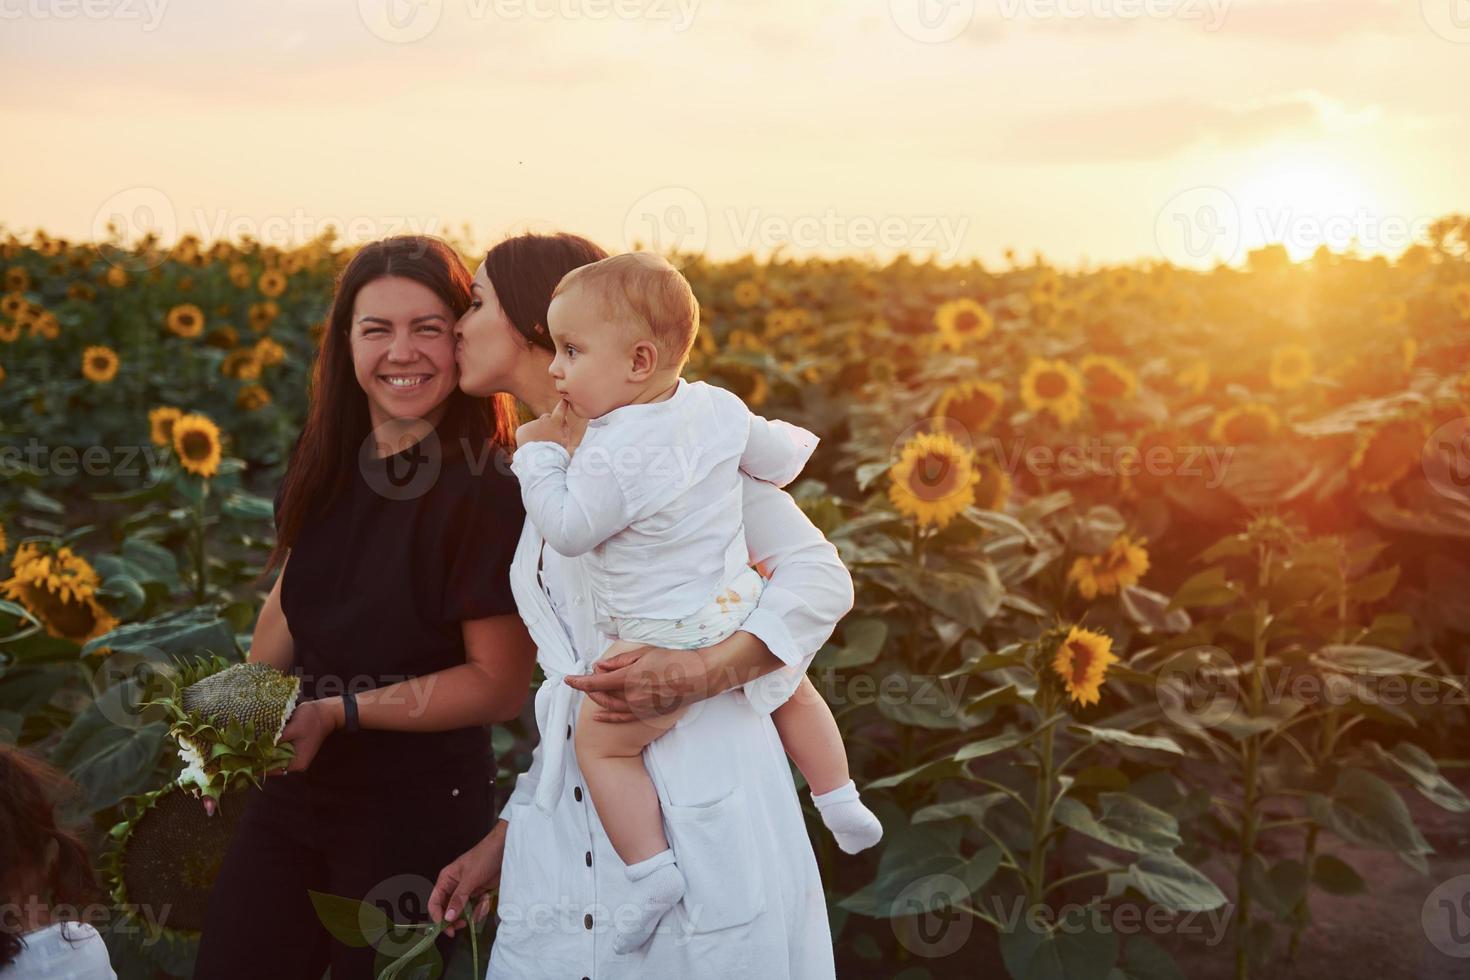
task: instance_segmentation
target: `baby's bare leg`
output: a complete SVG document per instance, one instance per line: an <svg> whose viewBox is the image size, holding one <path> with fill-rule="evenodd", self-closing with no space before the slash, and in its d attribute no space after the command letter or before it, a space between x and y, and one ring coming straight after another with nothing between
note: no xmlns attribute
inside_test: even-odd
<svg viewBox="0 0 1470 980"><path fill-rule="evenodd" d="M575 750L593 803L613 846L625 864L633 865L667 849L657 793L641 758L641 750L674 725L686 708L680 708L652 721L598 722L593 716L601 708L590 698L585 698L580 708L575 735ZM609 656L639 645L616 643L607 651Z"/></svg>
<svg viewBox="0 0 1470 980"><path fill-rule="evenodd" d="M882 838L882 824L862 802L855 784L850 777L845 749L833 713L805 676L789 700L773 713L772 718L786 751L808 782L814 804L842 851L856 853L877 843Z"/></svg>
<svg viewBox="0 0 1470 980"><path fill-rule="evenodd" d="M804 677L791 698L773 712L772 718L786 751L806 780L813 793L818 795L829 792L847 783L850 778L848 762L838 726L830 709L808 678Z"/></svg>

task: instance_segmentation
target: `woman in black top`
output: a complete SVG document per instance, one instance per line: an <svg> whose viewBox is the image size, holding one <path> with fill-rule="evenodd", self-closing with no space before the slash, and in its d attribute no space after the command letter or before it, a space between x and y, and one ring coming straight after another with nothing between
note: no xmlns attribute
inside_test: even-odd
<svg viewBox="0 0 1470 980"><path fill-rule="evenodd" d="M330 964L334 980L372 977L377 949L347 945L330 936L313 911L308 888L379 905L395 921L424 921L432 879L444 864L478 840L491 825L494 766L485 725L518 716L528 692L535 655L509 589L508 570L525 515L504 454L514 428L514 407L508 395L489 401L458 392L453 325L470 301L470 277L451 248L435 239L407 236L369 244L343 270L316 363L309 416L276 499L277 548L268 567L283 566L257 622L250 657L302 676L302 697L283 735L296 749L289 773L273 775L247 807L212 894L194 976L202 980L319 978Z"/></svg>

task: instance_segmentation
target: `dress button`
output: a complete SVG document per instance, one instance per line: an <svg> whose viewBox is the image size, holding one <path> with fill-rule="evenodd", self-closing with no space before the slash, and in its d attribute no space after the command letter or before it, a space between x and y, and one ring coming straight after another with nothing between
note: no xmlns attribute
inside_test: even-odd
<svg viewBox="0 0 1470 980"><path fill-rule="evenodd" d="M588 850L585 855L585 862L586 866L590 868L592 865L592 853Z"/></svg>
<svg viewBox="0 0 1470 980"><path fill-rule="evenodd" d="M456 797L460 794L460 790L456 787L456 788L452 789L451 796Z"/></svg>
<svg viewBox="0 0 1470 980"><path fill-rule="evenodd" d="M586 929L590 930L593 925L593 920L592 915L588 914L584 916L584 925Z"/></svg>
<svg viewBox="0 0 1470 980"><path fill-rule="evenodd" d="M583 795L582 791L580 787L574 787L574 799L579 802L582 800Z"/></svg>

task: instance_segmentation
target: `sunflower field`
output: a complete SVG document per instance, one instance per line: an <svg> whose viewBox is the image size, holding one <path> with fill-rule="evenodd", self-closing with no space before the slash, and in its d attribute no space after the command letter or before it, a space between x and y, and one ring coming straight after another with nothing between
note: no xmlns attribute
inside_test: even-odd
<svg viewBox="0 0 1470 980"><path fill-rule="evenodd" d="M1324 964L1390 964L1436 955L1419 910L1439 881L1469 870L1470 746L1470 218L1450 217L1396 260L1323 251L1298 263L1277 246L1252 253L1244 267L1197 272L1157 263L1075 270L1010 257L1005 265L675 256L701 300L702 326L689 373L737 391L758 413L807 426L823 441L792 493L852 570L858 600L810 672L842 725L856 781L886 826L882 844L854 858L840 853L808 807L842 976L1100 980L1307 975ZM120 978L190 976L194 924L214 869L196 855L173 855L188 886L171 926L128 906L147 887L142 870L122 890L114 831L178 776L182 763L148 694L179 659L243 659L269 581L259 577L273 541L271 500L299 425L334 278L352 252L327 237L288 251L245 241L85 245L37 234L0 243L0 738L41 752L81 787L70 816L84 824L117 903L103 928ZM534 728L529 706L521 723L494 730L502 796L529 758Z"/></svg>

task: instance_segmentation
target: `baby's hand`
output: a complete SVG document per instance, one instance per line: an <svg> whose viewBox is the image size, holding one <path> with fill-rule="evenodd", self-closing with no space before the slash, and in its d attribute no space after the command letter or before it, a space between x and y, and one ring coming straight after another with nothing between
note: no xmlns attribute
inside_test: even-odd
<svg viewBox="0 0 1470 980"><path fill-rule="evenodd" d="M559 425L558 442L571 453L578 447L587 428L587 420L570 410L569 403L562 400L550 414L551 420Z"/></svg>
<svg viewBox="0 0 1470 980"><path fill-rule="evenodd" d="M515 435L517 448L530 442L543 441L562 442L558 437L558 431L561 427L553 418L553 414L549 413L521 425L517 430Z"/></svg>

